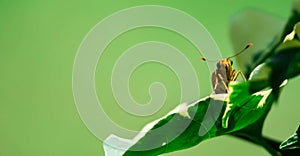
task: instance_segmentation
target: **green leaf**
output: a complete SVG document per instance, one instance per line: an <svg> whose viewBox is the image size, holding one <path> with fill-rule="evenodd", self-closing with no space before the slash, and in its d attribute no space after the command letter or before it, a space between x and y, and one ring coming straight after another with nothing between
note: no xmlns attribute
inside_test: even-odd
<svg viewBox="0 0 300 156"><path fill-rule="evenodd" d="M277 40L275 42L271 48L269 49L264 50L264 51L257 61L254 62L254 67L258 66L258 65L263 63L268 59L275 53L276 53L275 51L280 44L282 44L287 35L291 33L293 31L294 27L300 20L300 1L296 1L293 3L292 12L281 34Z"/></svg>
<svg viewBox="0 0 300 156"><path fill-rule="evenodd" d="M253 93L268 87L270 87L273 89L273 93L275 96L276 101L279 96L279 88L281 84L282 84L284 80L292 78L300 74L300 40L298 40L296 31L299 30L300 23L294 26L294 31L285 37L285 41L278 46L274 51L274 54L267 59L266 62L261 64L255 68L249 78L250 84L251 82L250 88L250 92Z"/></svg>
<svg viewBox="0 0 300 156"><path fill-rule="evenodd" d="M289 149L293 149L300 148L300 127L299 125L298 129L295 134L294 134L288 138L288 139L281 143L280 148L281 149L285 150Z"/></svg>
<svg viewBox="0 0 300 156"><path fill-rule="evenodd" d="M263 116L268 113L271 107L273 100L272 102L272 97L270 98L269 96L272 90L268 90L262 91L252 94L249 92L250 84L252 84L248 82L240 83L232 82L229 86L229 101L223 117L223 127L227 128L228 127L232 127L233 130L239 130L244 128L254 123L258 120Z"/></svg>
<svg viewBox="0 0 300 156"><path fill-rule="evenodd" d="M219 109L223 110L224 108L223 101L217 100L207 97L193 104L188 105L167 116L159 121L135 144L126 151L124 155L126 156L137 155L141 155L145 156L150 155L157 155L170 152L188 148L192 147L196 145L202 141L209 138L215 137L217 134L217 130L221 128L221 118L218 116L219 112L214 111ZM199 136L199 135L202 126L203 128L209 132L203 134L205 135ZM205 112L207 112L211 115L204 121L203 120L205 116ZM218 120L214 125L209 122L214 120ZM206 129L205 127L210 127L210 129Z"/></svg>
<svg viewBox="0 0 300 156"><path fill-rule="evenodd" d="M278 99L279 95L279 86L281 85L284 80L297 76L300 72L299 63L300 65L300 42L296 40L289 40L279 45L280 46L275 50L275 54L265 62L271 68L271 72L269 78L269 84L273 90L273 94L274 94L276 99Z"/></svg>
<svg viewBox="0 0 300 156"><path fill-rule="evenodd" d="M247 43L253 43L254 46L250 48L243 54L237 57L238 64L242 72L248 77L250 73L256 65L254 63L258 58L266 49L271 47L274 45L284 26L284 20L266 12L255 9L248 9L242 11L234 16L232 18L230 22L230 37L233 47L234 51L237 52L241 50Z"/></svg>
<svg viewBox="0 0 300 156"><path fill-rule="evenodd" d="M266 115L271 107L272 101L272 97L269 96L271 91L270 90L249 94L249 83L234 83L230 84L229 89L230 90L229 94L216 94L203 99L196 103L188 105L184 108L182 108L176 112L169 115L160 120L140 139L126 151L125 156L136 155L157 155L175 151L192 147L207 139L209 139L217 136L229 134L243 129L257 122L263 122ZM220 100L219 96L223 96L225 100Z"/></svg>
<svg viewBox="0 0 300 156"><path fill-rule="evenodd" d="M282 44L286 36L292 32L296 23L300 20L300 1L295 1L293 5L292 12L290 17L287 22L283 28L283 22L279 19L265 13L260 12L256 10L247 10L242 12L234 17L231 22L230 35L231 40L235 51L239 51L243 46L250 42L254 44L246 53L242 55L237 58L241 69L246 77L248 77L254 68L259 65L263 63L268 59L274 55L278 46ZM280 31L282 27L284 31Z"/></svg>

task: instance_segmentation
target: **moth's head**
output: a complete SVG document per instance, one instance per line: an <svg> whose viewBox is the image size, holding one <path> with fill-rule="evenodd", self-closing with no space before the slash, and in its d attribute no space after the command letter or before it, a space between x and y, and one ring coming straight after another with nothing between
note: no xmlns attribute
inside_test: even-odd
<svg viewBox="0 0 300 156"><path fill-rule="evenodd" d="M229 67L233 65L233 61L231 59L227 58L225 59L219 60L217 63L217 68L222 68L222 67L227 69Z"/></svg>
<svg viewBox="0 0 300 156"><path fill-rule="evenodd" d="M254 45L250 43L248 44L247 44L245 48L239 52L234 55L224 59L218 60L207 60L206 58L202 57L201 56L200 60L212 62L217 62L217 67L219 68L224 67L228 67L233 65L233 61L229 58L232 58L236 56L237 56L242 53L251 46Z"/></svg>

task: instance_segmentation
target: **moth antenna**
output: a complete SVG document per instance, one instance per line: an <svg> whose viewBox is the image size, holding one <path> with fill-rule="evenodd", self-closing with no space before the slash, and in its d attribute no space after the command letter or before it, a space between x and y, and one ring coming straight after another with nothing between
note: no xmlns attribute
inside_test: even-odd
<svg viewBox="0 0 300 156"><path fill-rule="evenodd" d="M202 57L198 59L209 62L218 62L218 60L207 60L206 58Z"/></svg>
<svg viewBox="0 0 300 156"><path fill-rule="evenodd" d="M227 58L232 58L237 56L244 52L244 51L253 45L252 43L248 43L245 48L241 50L241 51L234 55Z"/></svg>
<svg viewBox="0 0 300 156"><path fill-rule="evenodd" d="M228 59L231 58L235 57L239 55L245 51L246 50L253 45L252 43L248 43L245 47L245 48L241 50L241 51L236 54L232 56L228 57ZM218 60L207 60L206 58L202 57L198 59L209 62L218 62Z"/></svg>

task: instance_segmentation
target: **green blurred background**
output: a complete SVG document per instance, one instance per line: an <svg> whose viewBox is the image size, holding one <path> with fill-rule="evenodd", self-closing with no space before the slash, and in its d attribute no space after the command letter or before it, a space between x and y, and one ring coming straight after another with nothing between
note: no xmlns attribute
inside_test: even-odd
<svg viewBox="0 0 300 156"><path fill-rule="evenodd" d="M214 38L221 50L223 56L230 56L233 50L229 38L229 19L238 12L246 8L253 7L267 12L283 20L287 19L292 4L292 0L278 1L224 1L209 0L205 1L159 0L143 1L139 0L115 1L60 1L56 0L48 1L29 0L25 1L16 1L0 0L0 70L1 74L0 81L1 86L0 95L0 156L8 156L47 155L52 156L79 155L103 156L102 142L95 137L85 126L78 114L72 95L72 68L78 47L86 34L99 22L104 18L119 10L134 6L150 4L169 6L184 11L200 21L208 30ZM205 63L199 61L200 53L182 37L169 31L157 28L143 28L130 31L120 36L108 47L103 56L99 61L96 73L96 90L106 112L113 121L126 128L134 130L139 130L147 123L164 115L178 104L180 93L180 86L175 74L169 69L161 65L153 63L146 64L135 70L130 81L131 92L136 101L144 104L149 100L148 89L150 83L154 81L160 81L164 83L168 92L167 100L162 109L155 114L147 117L137 117L129 114L121 109L112 97L109 75L104 75L111 70L111 65L123 51L137 43L150 40L162 41L174 45L188 57L197 71L199 78L201 97L207 96L211 91L209 72ZM279 102L271 111L264 128L264 134L277 139L283 140L295 131L299 123L299 115L296 106L297 97L300 86L300 78L295 78L289 82L282 95ZM182 155L269 155L265 150L255 145L231 137L218 137L204 142L196 147L186 150L168 154L177 156Z"/></svg>

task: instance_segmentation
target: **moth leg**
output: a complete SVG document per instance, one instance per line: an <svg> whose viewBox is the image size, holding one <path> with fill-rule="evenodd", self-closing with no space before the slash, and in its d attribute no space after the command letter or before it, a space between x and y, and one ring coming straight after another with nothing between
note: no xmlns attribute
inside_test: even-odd
<svg viewBox="0 0 300 156"><path fill-rule="evenodd" d="M228 89L227 85L224 80L222 76L220 75L222 74L218 74L218 76L221 80L221 81L225 88L228 94Z"/></svg>
<svg viewBox="0 0 300 156"><path fill-rule="evenodd" d="M233 79L234 82L238 77L240 75L241 75L244 81L248 81L247 80L244 75L239 69Z"/></svg>
<svg viewBox="0 0 300 156"><path fill-rule="evenodd" d="M218 85L218 78L217 80L218 74L217 75L215 71L212 75L212 78L213 90L217 90L216 89Z"/></svg>

